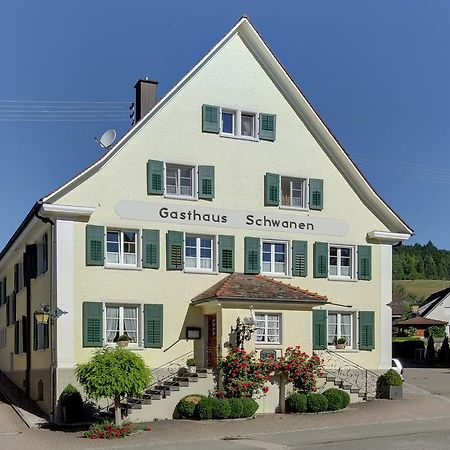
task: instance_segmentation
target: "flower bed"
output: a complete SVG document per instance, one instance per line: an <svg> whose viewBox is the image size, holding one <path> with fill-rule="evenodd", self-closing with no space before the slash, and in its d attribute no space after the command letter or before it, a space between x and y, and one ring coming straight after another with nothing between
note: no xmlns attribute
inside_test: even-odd
<svg viewBox="0 0 450 450"><path fill-rule="evenodd" d="M129 421L121 425L115 425L114 422L105 422L100 424L96 423L90 426L89 430L84 433L83 437L95 440L96 439L110 439L123 438L132 434L136 429Z"/></svg>

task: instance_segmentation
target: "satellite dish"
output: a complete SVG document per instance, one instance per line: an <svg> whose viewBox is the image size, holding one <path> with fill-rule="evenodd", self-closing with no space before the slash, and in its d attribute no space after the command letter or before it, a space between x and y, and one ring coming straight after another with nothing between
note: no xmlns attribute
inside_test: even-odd
<svg viewBox="0 0 450 450"><path fill-rule="evenodd" d="M102 147L107 149L111 147L116 138L116 131L113 129L109 129L111 130L108 130L102 135L100 139L95 137L95 141L99 143Z"/></svg>

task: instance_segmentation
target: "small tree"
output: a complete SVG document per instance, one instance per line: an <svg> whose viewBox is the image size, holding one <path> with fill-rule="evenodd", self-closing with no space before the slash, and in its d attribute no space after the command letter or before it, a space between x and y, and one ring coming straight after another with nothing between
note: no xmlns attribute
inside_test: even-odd
<svg viewBox="0 0 450 450"><path fill-rule="evenodd" d="M434 364L436 356L436 352L435 349L433 336L430 336L427 343L426 354L426 359L430 364Z"/></svg>
<svg viewBox="0 0 450 450"><path fill-rule="evenodd" d="M100 350L86 363L76 365L75 374L78 381L83 387L89 397L95 400L102 398L114 398L115 418L116 425L120 425L122 421L120 407L121 397L139 395L147 388L151 380L151 374L143 359L129 350L121 348L105 349Z"/></svg>

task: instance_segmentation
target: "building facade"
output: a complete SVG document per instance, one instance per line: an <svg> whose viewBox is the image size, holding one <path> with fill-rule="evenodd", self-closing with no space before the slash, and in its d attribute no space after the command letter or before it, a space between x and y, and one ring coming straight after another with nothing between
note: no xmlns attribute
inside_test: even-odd
<svg viewBox="0 0 450 450"><path fill-rule="evenodd" d="M238 318L254 317L257 329L245 348L282 354L287 346L300 345L308 354L319 348L343 352L347 358L369 369L387 369L391 358L391 246L409 237L412 231L373 190L247 19L243 17L228 33L162 100L151 102L157 84L144 80L137 85L138 99L147 99L149 112L140 104L137 124L88 169L38 202L0 255L1 306L0 311L0 367L16 384L25 388L47 413L54 414L60 392L74 379L74 366L89 359L97 348L116 345L117 336L126 334L131 338L130 349L139 353L153 369L193 352L198 366L212 367L234 337L231 331ZM44 324L35 319L43 304L59 316ZM338 338L346 338L345 350L335 350Z"/></svg>

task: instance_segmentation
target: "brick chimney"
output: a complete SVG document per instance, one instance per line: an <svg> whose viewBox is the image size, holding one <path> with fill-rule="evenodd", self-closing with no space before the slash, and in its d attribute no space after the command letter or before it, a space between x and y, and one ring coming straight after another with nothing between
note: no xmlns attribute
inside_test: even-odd
<svg viewBox="0 0 450 450"><path fill-rule="evenodd" d="M134 86L136 90L136 97L135 120L136 123L152 109L156 105L157 101L157 86L158 82L150 80L146 77L145 79L139 79Z"/></svg>

